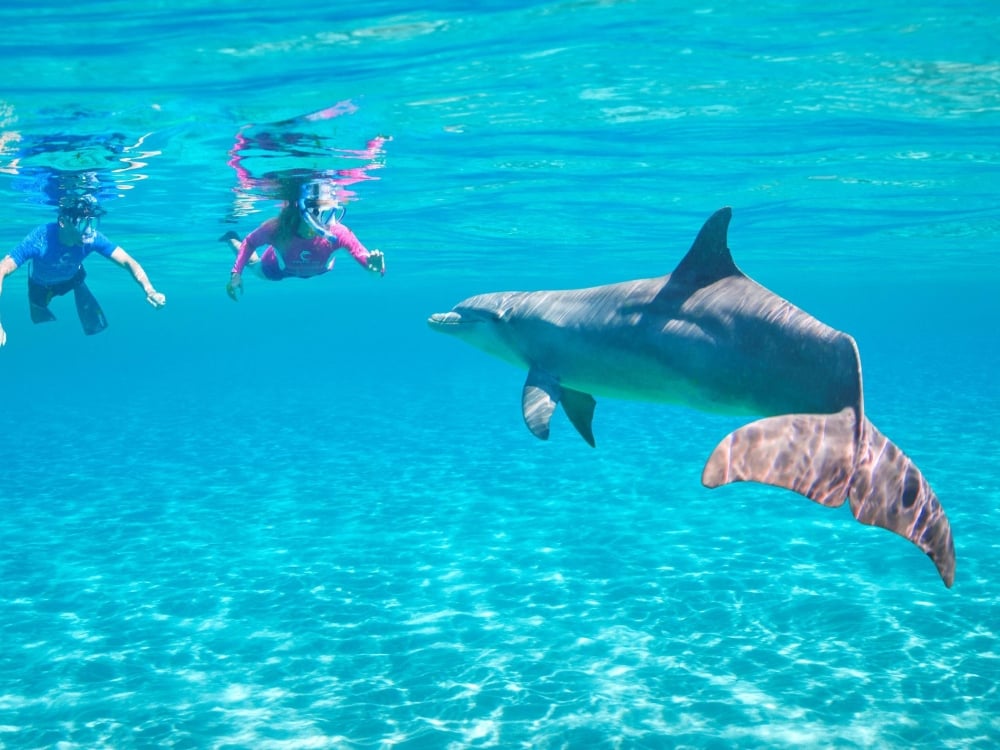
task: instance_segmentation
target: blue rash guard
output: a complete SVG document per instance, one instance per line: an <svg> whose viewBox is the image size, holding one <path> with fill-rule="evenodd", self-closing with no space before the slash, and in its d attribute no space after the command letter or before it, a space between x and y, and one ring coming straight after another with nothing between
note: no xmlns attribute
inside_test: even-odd
<svg viewBox="0 0 1000 750"><path fill-rule="evenodd" d="M59 238L59 225L53 222L36 227L25 239L10 252L10 256L19 268L28 260L32 261L30 275L31 280L40 285L51 286L69 281L78 273L85 257L94 251L109 258L116 247L104 234L97 232L94 242L69 246L62 243Z"/></svg>

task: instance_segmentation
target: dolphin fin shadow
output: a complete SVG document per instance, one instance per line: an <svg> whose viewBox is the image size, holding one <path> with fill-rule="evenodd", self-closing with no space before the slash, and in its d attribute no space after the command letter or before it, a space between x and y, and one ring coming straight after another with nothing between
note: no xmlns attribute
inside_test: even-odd
<svg viewBox="0 0 1000 750"><path fill-rule="evenodd" d="M955 557L950 525L938 500L916 465L866 418L859 431L855 408L848 407L836 414L794 414L758 420L735 431L722 440L711 454L703 470L702 483L711 488L738 481L753 481L789 489L828 507L839 507L850 497L852 512L859 522L888 529L913 542L931 558L946 586L950 587L954 581Z"/></svg>
<svg viewBox="0 0 1000 750"><path fill-rule="evenodd" d="M563 387L554 376L538 368L531 367L522 391L522 412L525 423L532 434L543 440L547 440L550 433L550 421L557 404L562 403L565 412L573 425L590 446L595 448L595 441L592 428L592 422L596 401L590 394Z"/></svg>

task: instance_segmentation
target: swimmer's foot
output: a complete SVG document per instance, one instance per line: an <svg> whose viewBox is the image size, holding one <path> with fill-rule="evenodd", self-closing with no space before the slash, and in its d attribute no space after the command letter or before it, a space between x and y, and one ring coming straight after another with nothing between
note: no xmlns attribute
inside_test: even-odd
<svg viewBox="0 0 1000 750"><path fill-rule="evenodd" d="M229 230L224 234L220 237L218 241L223 242L233 242L240 243L241 241L240 237L235 231Z"/></svg>

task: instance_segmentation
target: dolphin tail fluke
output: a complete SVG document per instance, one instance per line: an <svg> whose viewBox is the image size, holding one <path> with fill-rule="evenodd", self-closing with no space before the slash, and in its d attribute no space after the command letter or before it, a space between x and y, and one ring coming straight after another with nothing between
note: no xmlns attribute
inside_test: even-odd
<svg viewBox="0 0 1000 750"><path fill-rule="evenodd" d="M859 454L849 490L850 507L858 521L890 530L910 540L931 558L946 586L952 587L955 571L955 552L950 524L938 499L918 468L902 451L866 419L865 424L866 438L863 451Z"/></svg>
<svg viewBox="0 0 1000 750"><path fill-rule="evenodd" d="M803 495L824 506L837 507L843 504L847 496L857 448L855 411L851 408L847 408L835 415L797 414L761 419L732 432L714 449L703 470L702 483L711 488L738 481L752 481L786 488Z"/></svg>
<svg viewBox="0 0 1000 750"><path fill-rule="evenodd" d="M848 497L854 516L862 523L880 526L907 538L932 558L946 586L951 586L954 578L955 558L950 525L938 500L915 464L866 419L859 432L855 409L849 407L836 414L795 414L758 420L731 433L713 451L703 470L702 483L711 488L738 481L753 481L790 489L828 507L840 507Z"/></svg>

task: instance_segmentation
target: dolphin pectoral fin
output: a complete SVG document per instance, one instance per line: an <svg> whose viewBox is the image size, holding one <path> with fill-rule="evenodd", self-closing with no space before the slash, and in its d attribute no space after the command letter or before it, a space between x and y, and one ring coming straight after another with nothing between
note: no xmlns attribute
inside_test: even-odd
<svg viewBox="0 0 1000 750"><path fill-rule="evenodd" d="M592 423L596 402L591 394L563 387L561 402L564 410L571 422L580 434L591 447L595 447L595 441L592 428Z"/></svg>
<svg viewBox="0 0 1000 750"><path fill-rule="evenodd" d="M867 438L864 449L859 456L849 490L850 507L855 517L862 523L879 526L907 538L925 552L932 560L946 586L952 587L955 571L955 553L950 524L940 503L918 468L902 451L866 419L865 430Z"/></svg>
<svg viewBox="0 0 1000 750"><path fill-rule="evenodd" d="M522 409L524 420L530 431L537 437L544 440L548 439L550 432L550 421L557 404L561 403L566 414L581 436L594 448L595 442L592 430L592 422L596 401L590 394L562 387L556 378L545 371L532 367L529 372L522 393Z"/></svg>
<svg viewBox="0 0 1000 750"><path fill-rule="evenodd" d="M532 367L529 372L522 391L522 411L524 420L529 430L537 437L543 440L547 440L550 432L550 421L553 413L562 396L562 388L555 378L542 370Z"/></svg>
<svg viewBox="0 0 1000 750"><path fill-rule="evenodd" d="M843 504L847 496L857 450L857 437L855 410L849 407L836 414L795 414L761 419L734 431L720 442L708 459L702 474L703 485L712 488L738 481L753 481L789 489L803 495L824 506L837 507Z"/></svg>

